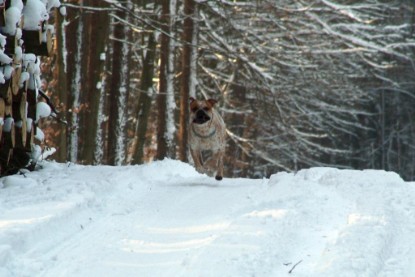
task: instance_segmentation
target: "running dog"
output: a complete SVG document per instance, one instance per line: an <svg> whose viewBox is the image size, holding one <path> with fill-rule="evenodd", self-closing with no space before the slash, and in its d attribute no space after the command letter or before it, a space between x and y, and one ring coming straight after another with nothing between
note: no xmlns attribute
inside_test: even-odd
<svg viewBox="0 0 415 277"><path fill-rule="evenodd" d="M225 152L226 136L226 129L225 124L222 118L214 108L217 101L213 99L203 100L197 100L190 96L190 109L189 144L190 152L193 159L197 171L201 173L206 173L211 176L215 175L215 180L222 180L223 176L223 161ZM202 159L202 151L212 151L212 156L205 163Z"/></svg>

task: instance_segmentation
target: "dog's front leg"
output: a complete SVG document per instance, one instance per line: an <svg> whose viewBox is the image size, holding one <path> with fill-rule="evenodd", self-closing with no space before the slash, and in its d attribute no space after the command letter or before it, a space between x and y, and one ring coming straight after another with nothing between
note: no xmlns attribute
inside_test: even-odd
<svg viewBox="0 0 415 277"><path fill-rule="evenodd" d="M215 175L215 179L218 180L222 180L223 176L223 165L224 151L217 151L211 158L210 163L209 165L211 170L216 173Z"/></svg>
<svg viewBox="0 0 415 277"><path fill-rule="evenodd" d="M200 151L194 150L195 149L190 149L190 152L193 159L196 170L200 173L205 173L205 169L204 169L201 155Z"/></svg>
<svg viewBox="0 0 415 277"><path fill-rule="evenodd" d="M223 176L224 162L224 157L225 153L224 151L220 151L219 153L218 162L218 171L215 177L217 181L218 180L222 180Z"/></svg>

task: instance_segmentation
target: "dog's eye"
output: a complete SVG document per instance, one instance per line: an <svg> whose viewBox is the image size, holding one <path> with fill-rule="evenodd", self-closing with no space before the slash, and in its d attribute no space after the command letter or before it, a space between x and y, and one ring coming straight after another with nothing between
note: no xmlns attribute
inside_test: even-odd
<svg viewBox="0 0 415 277"><path fill-rule="evenodd" d="M208 111L211 110L207 107L204 107L203 109L204 111Z"/></svg>
<svg viewBox="0 0 415 277"><path fill-rule="evenodd" d="M191 111L195 113L198 109L199 108L195 107L190 109L192 110Z"/></svg>

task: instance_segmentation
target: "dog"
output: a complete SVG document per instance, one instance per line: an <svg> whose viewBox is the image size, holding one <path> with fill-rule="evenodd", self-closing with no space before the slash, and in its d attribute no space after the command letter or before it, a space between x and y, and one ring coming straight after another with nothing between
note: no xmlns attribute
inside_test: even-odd
<svg viewBox="0 0 415 277"><path fill-rule="evenodd" d="M188 138L189 140L189 149L195 165L196 169L199 173L205 173L211 176L215 175L215 179L219 181L223 179L223 161L225 153L226 137L226 127L222 118L214 108L217 101L213 99L203 100L197 100L190 96L190 121ZM202 151L212 151L212 156L205 162L202 160Z"/></svg>

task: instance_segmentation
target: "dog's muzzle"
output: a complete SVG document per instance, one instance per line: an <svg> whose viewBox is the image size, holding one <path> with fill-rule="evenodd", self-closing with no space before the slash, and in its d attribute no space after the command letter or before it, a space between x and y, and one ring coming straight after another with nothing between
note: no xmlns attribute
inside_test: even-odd
<svg viewBox="0 0 415 277"><path fill-rule="evenodd" d="M196 111L194 121L193 119L193 123L200 124L202 124L208 122L211 118L204 110L200 109L201 110Z"/></svg>

